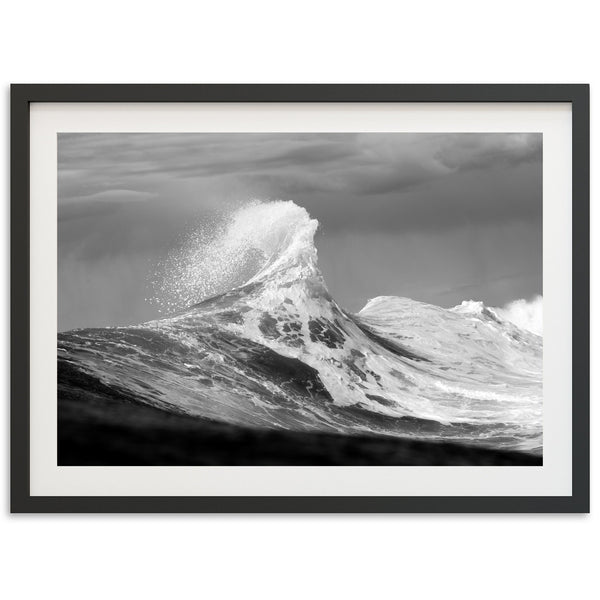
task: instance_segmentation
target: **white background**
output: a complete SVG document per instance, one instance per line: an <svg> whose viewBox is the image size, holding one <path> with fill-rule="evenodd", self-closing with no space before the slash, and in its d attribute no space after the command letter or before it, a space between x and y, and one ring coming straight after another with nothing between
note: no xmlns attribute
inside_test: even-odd
<svg viewBox="0 0 600 600"><path fill-rule="evenodd" d="M291 516L8 516L7 491L0 521L0 573L2 589L8 598L176 598L190 595L212 598L316 598L402 596L409 598L593 598L599 591L596 554L600 532L600 516L507 515ZM593 2L453 2L302 2L127 2L123 0L95 3L30 1L3 5L0 41L4 141L0 166L8 198L8 83L13 82L428 82L591 82L593 116L599 111L598 20ZM592 410L592 464L597 465L596 411ZM593 318L592 369L596 361L599 327ZM2 328L8 330L8 302L4 296ZM2 379L7 380L8 349L5 342ZM597 278L592 271L592 305L597 299ZM599 243L592 243L592 263L597 264ZM598 233L598 210L592 209L592 225ZM597 133L592 120L592 164ZM592 478L592 511L598 509ZM597 378L592 378L592 401L597 392ZM8 270L6 257L1 264L5 282Z"/></svg>

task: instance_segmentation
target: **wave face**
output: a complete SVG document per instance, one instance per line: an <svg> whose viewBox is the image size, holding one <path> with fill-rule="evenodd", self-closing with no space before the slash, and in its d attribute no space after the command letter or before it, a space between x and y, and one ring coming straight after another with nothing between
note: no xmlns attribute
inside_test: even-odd
<svg viewBox="0 0 600 600"><path fill-rule="evenodd" d="M64 361L118 390L161 408L244 426L352 433L372 433L475 444L542 454L542 338L500 318L499 313L477 302L465 302L450 310L400 297L374 297L356 316L345 311L332 299L318 266L313 238L319 223L292 202L252 203L238 210L216 236L183 257L171 284L175 297L185 301L241 278L244 282L165 318L130 327L75 330L58 335L58 361Z"/></svg>

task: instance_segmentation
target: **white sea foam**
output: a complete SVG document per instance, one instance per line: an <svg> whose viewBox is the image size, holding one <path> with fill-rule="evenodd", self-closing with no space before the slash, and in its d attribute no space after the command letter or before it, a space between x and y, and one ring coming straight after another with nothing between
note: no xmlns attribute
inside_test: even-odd
<svg viewBox="0 0 600 600"><path fill-rule="evenodd" d="M529 331L537 335L543 336L543 298L539 294L530 300L520 299L509 303L503 307L495 309L501 317L515 324L521 328Z"/></svg>
<svg viewBox="0 0 600 600"><path fill-rule="evenodd" d="M267 276L269 272L295 261L297 265L305 267L316 263L316 250L311 242L319 222L310 218L306 210L290 201L262 202L254 199L224 217L215 217L187 234L183 244L169 253L168 257L158 265L153 277L154 291L153 301L166 312L183 309L208 298L240 286L255 278Z"/></svg>

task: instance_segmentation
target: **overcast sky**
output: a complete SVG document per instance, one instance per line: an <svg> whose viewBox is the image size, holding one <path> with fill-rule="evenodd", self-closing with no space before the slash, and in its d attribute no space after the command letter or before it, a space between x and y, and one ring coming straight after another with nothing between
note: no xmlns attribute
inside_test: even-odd
<svg viewBox="0 0 600 600"><path fill-rule="evenodd" d="M398 295L449 307L467 299L481 300L494 307L542 293L542 134L325 134L90 134L59 134L58 152L59 250L59 330L85 326L135 323L158 316L157 309L145 299L152 294L147 277L159 260L182 240L182 233L214 212L253 198L295 200L322 224L316 239L320 265L333 296L350 311L358 311L369 298L380 295Z"/></svg>

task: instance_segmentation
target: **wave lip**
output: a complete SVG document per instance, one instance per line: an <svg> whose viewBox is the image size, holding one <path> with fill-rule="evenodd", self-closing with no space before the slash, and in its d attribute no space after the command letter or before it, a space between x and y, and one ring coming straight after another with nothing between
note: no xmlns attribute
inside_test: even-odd
<svg viewBox="0 0 600 600"><path fill-rule="evenodd" d="M539 452L542 436L542 339L514 325L480 303L466 303L450 310L400 297L376 297L356 315L348 314L331 296L318 266L314 236L319 223L291 201L265 203L254 202L239 209L211 238L195 239L198 246L184 252L169 284L185 302L192 298L194 306L171 316L134 327L73 332L58 337L63 359L106 382L128 388L149 403L200 416L209 416L229 423L261 427L371 433L463 442Z"/></svg>

